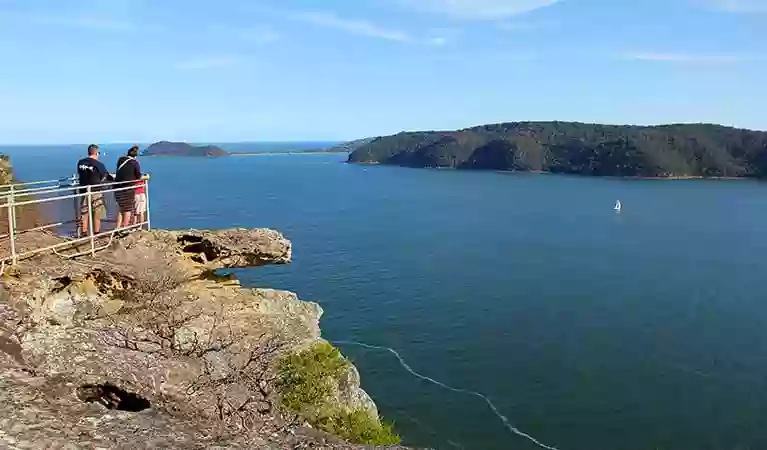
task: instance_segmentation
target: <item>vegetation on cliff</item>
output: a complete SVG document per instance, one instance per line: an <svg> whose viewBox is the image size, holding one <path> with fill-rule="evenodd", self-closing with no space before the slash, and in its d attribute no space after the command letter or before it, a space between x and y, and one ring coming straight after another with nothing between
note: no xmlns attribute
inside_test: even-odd
<svg viewBox="0 0 767 450"><path fill-rule="evenodd" d="M662 177L767 177L767 132L754 131L709 124L683 124L659 126L625 126L559 122L515 122L481 126L457 131L406 132L390 136L377 138L358 148L349 156L349 163L377 163L416 167L445 167L463 169L538 171L597 176Z"/></svg>
<svg viewBox="0 0 767 450"><path fill-rule="evenodd" d="M392 425L385 423L365 409L359 408L350 410L333 404L331 400L342 376L346 371L351 369L351 363L343 357L339 351L328 343L317 343L309 349L286 356L278 363L278 379L277 386L283 406L318 428L324 431L356 443L374 445L391 445L400 443L400 438L394 431Z"/></svg>
<svg viewBox="0 0 767 450"><path fill-rule="evenodd" d="M181 156L204 157L215 157L228 156L229 153L218 147L210 145L206 146L196 146L181 142L174 142L162 141L153 144L146 148L143 153L144 156Z"/></svg>
<svg viewBox="0 0 767 450"><path fill-rule="evenodd" d="M364 138L351 141L344 142L336 145L325 150L327 152L352 152L365 145L369 144L375 138Z"/></svg>

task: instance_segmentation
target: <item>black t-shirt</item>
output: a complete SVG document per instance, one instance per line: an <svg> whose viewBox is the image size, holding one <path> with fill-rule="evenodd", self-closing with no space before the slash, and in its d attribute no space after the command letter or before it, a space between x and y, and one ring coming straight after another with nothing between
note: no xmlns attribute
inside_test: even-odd
<svg viewBox="0 0 767 450"><path fill-rule="evenodd" d="M91 186L98 185L113 178L107 171L104 165L99 161L92 158L84 158L77 162L77 170L80 186Z"/></svg>
<svg viewBox="0 0 767 450"><path fill-rule="evenodd" d="M121 182L136 181L141 179L141 175L140 166L137 160L134 158L126 156L122 156L118 161L116 173L116 181Z"/></svg>

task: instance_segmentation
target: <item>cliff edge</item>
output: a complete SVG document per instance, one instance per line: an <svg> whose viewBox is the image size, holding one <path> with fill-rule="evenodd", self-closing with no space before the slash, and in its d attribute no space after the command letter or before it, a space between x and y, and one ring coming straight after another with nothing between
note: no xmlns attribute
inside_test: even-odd
<svg viewBox="0 0 767 450"><path fill-rule="evenodd" d="M7 448L269 448L370 448L348 442L391 445L399 439L380 421L375 404L360 387L358 373L350 363L320 337L319 320L323 312L319 305L301 300L291 292L257 288L244 290L233 276L220 276L216 270L290 263L292 244L276 231L264 229L233 229L218 231L142 231L127 236L94 257L67 259L50 253L5 269L0 286L0 447Z"/></svg>

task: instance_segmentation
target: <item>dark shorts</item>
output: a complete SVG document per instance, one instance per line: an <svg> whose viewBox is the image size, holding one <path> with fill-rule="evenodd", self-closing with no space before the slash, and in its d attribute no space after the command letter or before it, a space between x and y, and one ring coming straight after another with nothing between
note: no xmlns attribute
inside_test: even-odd
<svg viewBox="0 0 767 450"><path fill-rule="evenodd" d="M120 213L126 213L133 212L135 207L135 190L133 189L124 190L115 192L115 196L119 209Z"/></svg>

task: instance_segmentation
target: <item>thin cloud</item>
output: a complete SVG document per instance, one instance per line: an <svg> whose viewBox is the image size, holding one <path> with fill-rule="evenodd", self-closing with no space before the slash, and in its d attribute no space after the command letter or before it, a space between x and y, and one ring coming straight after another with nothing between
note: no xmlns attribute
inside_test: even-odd
<svg viewBox="0 0 767 450"><path fill-rule="evenodd" d="M444 15L457 19L466 20L500 20L535 10L555 4L562 0L394 0L399 5L408 9Z"/></svg>
<svg viewBox="0 0 767 450"><path fill-rule="evenodd" d="M749 58L739 55L716 55L696 54L674 53L652 52L638 52L634 53L628 53L623 55L624 59L637 61L680 64L730 64L740 62Z"/></svg>
<svg viewBox="0 0 767 450"><path fill-rule="evenodd" d="M439 47L447 45L449 41L447 37L441 36L440 37L436 37L428 38L426 41L427 44L433 46Z"/></svg>
<svg viewBox="0 0 767 450"><path fill-rule="evenodd" d="M767 0L709 0L708 6L717 10L730 13L750 13L767 12Z"/></svg>
<svg viewBox="0 0 767 450"><path fill-rule="evenodd" d="M258 44L266 44L276 42L282 39L282 34L273 29L266 27L268 28L263 28L251 30L242 30L236 34L242 40Z"/></svg>
<svg viewBox="0 0 767 450"><path fill-rule="evenodd" d="M214 56L212 57L207 57L195 58L179 62L175 66L176 69L181 70L207 70L216 69L233 66L240 63L240 59L232 56Z"/></svg>
<svg viewBox="0 0 767 450"><path fill-rule="evenodd" d="M12 2L0 0L0 17L36 27L48 27L67 28L99 32L123 33L141 31L146 31L151 28L146 21L138 20L136 14L138 10L139 0L70 0L66 2L43 2L21 1ZM3 8L7 4L11 8Z"/></svg>
<svg viewBox="0 0 767 450"><path fill-rule="evenodd" d="M81 16L83 17L56 17L40 18L41 22L50 24L89 30L95 31L116 32L130 32L138 30L139 27L134 23L127 21L118 20L113 18L104 17Z"/></svg>
<svg viewBox="0 0 767 450"><path fill-rule="evenodd" d="M294 20L325 28L334 29L358 36L380 39L397 42L410 42L414 39L409 33L399 30L383 27L367 20L343 18L333 13L316 11L312 12L303 12L292 14L291 17Z"/></svg>
<svg viewBox="0 0 767 450"><path fill-rule="evenodd" d="M237 40L253 44L258 44L260 45L273 43L282 40L283 35L272 27L266 26L246 28L236 28L220 25L214 25L210 27L211 35L218 36L228 39Z"/></svg>
<svg viewBox="0 0 767 450"><path fill-rule="evenodd" d="M515 21L499 22L496 26L499 30L509 32L515 32L536 31L542 29L550 28L557 25L558 22L551 20L542 20L540 21Z"/></svg>
<svg viewBox="0 0 767 450"><path fill-rule="evenodd" d="M13 20L19 23L26 23L35 26L65 28L102 32L121 33L135 32L140 28L136 23L126 20L122 20L107 16L87 15L61 15L57 16L53 15L30 12L22 12L14 11L4 13L0 12L0 18L4 18Z"/></svg>
<svg viewBox="0 0 767 450"><path fill-rule="evenodd" d="M440 28L433 28L426 31L425 34L429 37L423 41L426 45L434 47L444 47L457 40L463 32L463 29L452 27L442 27Z"/></svg>
<svg viewBox="0 0 767 450"><path fill-rule="evenodd" d="M512 63L526 63L540 60L540 55L534 52L513 52L507 53L483 53L468 55L464 54L448 53L438 54L433 57L433 60L438 61L454 63L464 63L469 60L485 64Z"/></svg>

